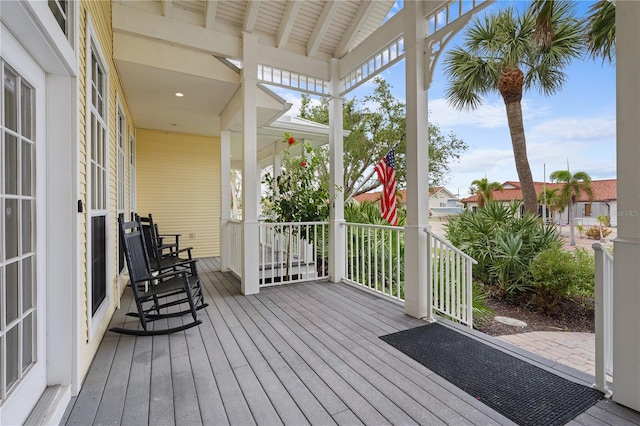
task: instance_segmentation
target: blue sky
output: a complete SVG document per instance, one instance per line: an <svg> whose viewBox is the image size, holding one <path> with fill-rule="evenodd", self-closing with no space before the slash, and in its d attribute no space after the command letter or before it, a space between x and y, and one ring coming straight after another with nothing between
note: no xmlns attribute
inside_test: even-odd
<svg viewBox="0 0 640 426"><path fill-rule="evenodd" d="M534 91L525 93L522 102L528 156L534 180L543 182L545 165L547 178L552 171L566 169L568 160L571 172L585 171L594 179L616 178L615 131L615 66L588 59L574 61L565 71L569 75L563 90L551 97L545 97ZM447 79L443 72L442 59L448 50L457 45L462 45L464 29L447 45L436 68L428 96L429 120L439 126L444 133L453 132L468 144L469 148L462 156L459 162L451 164L452 172L445 186L452 192L465 196L468 192L471 181L485 177L492 181L518 180L514 162L504 103L498 94L487 96L482 106L471 112L457 111L448 105L445 98ZM381 73L392 87L392 94L402 102L406 99L404 83L404 61ZM485 9L485 13L509 6L526 7L527 1L498 1ZM294 104L291 113L296 114L299 107L299 95L276 88L279 94ZM372 90L372 84L368 83L349 93L345 97L361 99ZM577 12L585 14L592 1L577 1Z"/></svg>

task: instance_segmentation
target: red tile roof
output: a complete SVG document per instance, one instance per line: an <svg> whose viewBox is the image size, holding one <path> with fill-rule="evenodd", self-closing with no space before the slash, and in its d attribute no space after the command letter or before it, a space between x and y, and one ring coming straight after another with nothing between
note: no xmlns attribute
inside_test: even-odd
<svg viewBox="0 0 640 426"><path fill-rule="evenodd" d="M360 194L354 197L355 200L360 203L364 201L368 201L375 202L379 201L381 197L381 192L372 192ZM403 203L406 202L406 190L398 190L397 192L398 196L398 200ZM433 187L429 192L429 196L432 196L444 188L443 186Z"/></svg>
<svg viewBox="0 0 640 426"><path fill-rule="evenodd" d="M617 200L617 179L607 179L605 180L591 180L591 188L593 192L593 198L591 201L586 193L582 192L581 197L577 200L578 202L599 201L606 201ZM509 184L517 188L505 189L502 191L493 191L493 201L500 201L522 200L522 192L520 188L520 183L516 181L506 181L503 185ZM535 182L536 194L541 194L545 184L541 182ZM477 194L461 200L464 203L471 203L477 201ZM560 183L546 183L546 188L560 188L564 185Z"/></svg>

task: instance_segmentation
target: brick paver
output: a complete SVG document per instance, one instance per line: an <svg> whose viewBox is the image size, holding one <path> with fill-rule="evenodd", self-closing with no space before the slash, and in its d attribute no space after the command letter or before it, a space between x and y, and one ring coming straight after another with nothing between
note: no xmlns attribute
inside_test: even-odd
<svg viewBox="0 0 640 426"><path fill-rule="evenodd" d="M553 361L572 367L589 374L595 375L595 333L567 332L555 332L539 331L537 332L531 332L500 336L499 338L521 348L537 354Z"/></svg>

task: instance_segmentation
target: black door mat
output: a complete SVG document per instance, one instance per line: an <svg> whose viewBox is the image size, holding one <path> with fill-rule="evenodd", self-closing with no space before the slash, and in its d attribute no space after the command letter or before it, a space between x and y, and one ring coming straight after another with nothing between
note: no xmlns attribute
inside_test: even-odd
<svg viewBox="0 0 640 426"><path fill-rule="evenodd" d="M442 325L434 323L380 337L384 341L409 356L467 393L518 424L524 426L540 425L546 426L563 425L593 405L603 397L602 393L594 389L572 382L539 367L535 366Z"/></svg>

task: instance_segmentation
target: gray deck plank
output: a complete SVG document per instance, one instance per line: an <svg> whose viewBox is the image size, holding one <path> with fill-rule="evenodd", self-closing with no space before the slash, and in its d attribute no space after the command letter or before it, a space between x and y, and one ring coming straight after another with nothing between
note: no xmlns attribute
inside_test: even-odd
<svg viewBox="0 0 640 426"><path fill-rule="evenodd" d="M605 411L612 416L612 420L616 420L617 418L621 418L634 424L640 425L640 412L635 411L621 405L620 405L609 399L605 399L598 402L598 403L594 406ZM589 412L590 410L586 411Z"/></svg>
<svg viewBox="0 0 640 426"><path fill-rule="evenodd" d="M265 360L276 375L292 399L303 414L305 418L293 418L289 417L298 410L281 415L285 423L300 424L308 422L312 424L324 425L333 424L332 418L313 395L291 367L266 336L272 330L266 321L259 321L260 316L243 297L232 293L233 288L227 288L224 281L219 283L223 286L217 289L220 293L234 297L227 300L231 308L240 321L248 335L256 346L257 350L261 353Z"/></svg>
<svg viewBox="0 0 640 426"><path fill-rule="evenodd" d="M168 335L153 336L152 360L150 393L149 424L158 425L171 425L175 424L175 418L173 392L172 375L169 339ZM154 328L168 328L167 319L155 321L153 324Z"/></svg>
<svg viewBox="0 0 640 426"><path fill-rule="evenodd" d="M250 366L248 361L233 333L232 328L236 331L240 331L242 327L229 308L223 298L219 296L211 298L216 309L206 308L206 312L209 317L233 370L234 375L257 424L278 424L282 422L275 408L270 402L269 398ZM209 292L210 288L205 290Z"/></svg>
<svg viewBox="0 0 640 426"><path fill-rule="evenodd" d="M85 379L83 383L82 392L72 401L73 407L70 411L65 423L69 425L84 425L93 424L100 407L102 397L116 352L120 336L111 332L107 332L103 338ZM122 326L128 318L124 314L125 310L123 309L115 313L111 322Z"/></svg>
<svg viewBox="0 0 640 426"><path fill-rule="evenodd" d="M258 295L241 296L239 281L230 274L218 272L219 259L199 259L198 267L202 277L208 307L198 312L201 326L166 336L140 337L119 335L109 332L105 335L78 396L72 400L64 418L65 424L110 424L259 425L284 424L341 425L384 424L513 425L510 421L379 339L380 335L425 324L404 314L402 306L343 283L312 282L263 288ZM568 424L621 425L640 424L640 414L604 399ZM114 314L111 325L139 326L137 319L123 316L132 300L128 289L122 299L123 307ZM537 365L540 361L508 347L506 351ZM481 339L491 346L504 350L500 342ZM172 326L186 319L170 319ZM160 328L168 326L166 320L155 325Z"/></svg>
<svg viewBox="0 0 640 426"><path fill-rule="evenodd" d="M318 354L307 345L307 339L311 335L300 327L297 327L294 321L267 297L261 294L259 298L264 305L278 321L271 321L274 327L293 349L314 371L341 400L347 406L366 424L388 424L389 422L379 413L377 408L373 406L361 395L339 374Z"/></svg>
<svg viewBox="0 0 640 426"><path fill-rule="evenodd" d="M382 341L377 336L366 331L355 327L343 327L336 318L339 314L332 311L330 306L319 306L308 303L309 297L297 299L306 301L302 305L308 312L303 314L317 324L322 323L327 325L322 329L351 352L352 356L365 362L369 367L378 372L395 385L423 405L442 420L448 423L455 422L462 424L466 418L470 423L477 422L488 422L497 421L501 423L509 423L509 421L501 416L492 418L475 409L467 403L460 401L460 397L467 398L469 396L458 391L455 396L441 387L434 384L431 378L434 374L422 366L416 363L415 368L410 367L404 358L407 357ZM308 290L301 287L302 292ZM472 397L469 401L476 401Z"/></svg>
<svg viewBox="0 0 640 426"><path fill-rule="evenodd" d="M122 424L128 425L141 424L148 424L149 418L152 354L152 338L140 339L136 339L131 336L127 336L135 340L135 347L132 359L132 363L122 415Z"/></svg>
<svg viewBox="0 0 640 426"><path fill-rule="evenodd" d="M175 425L195 426L203 423L200 414L198 398L194 378L197 373L193 368L190 361L186 335L184 331L170 334L169 338L171 370L171 378L173 389L173 393L175 421ZM174 327L182 325L183 321L192 322L192 317L188 315L183 318L170 318L168 321L168 327Z"/></svg>
<svg viewBox="0 0 640 426"><path fill-rule="evenodd" d="M233 297L221 288L219 289L214 287L209 290L214 297L225 301L231 313L237 321L238 325L237 327L230 328L240 348L246 356L249 365L252 369L257 378L278 414L285 424L300 425L309 424L305 416L300 410L287 390L276 375L271 367L264 357L264 353L257 346L245 327L251 326L249 323L242 323L241 318L237 310L237 305Z"/></svg>
<svg viewBox="0 0 640 426"><path fill-rule="evenodd" d="M255 421L238 383L235 378L234 373L211 320L211 316L217 310L215 306L210 303L208 307L200 311L199 317L204 321L198 328L202 341L202 345L207 353L200 355L207 357L210 363L211 374L213 374L224 410L224 417L215 415L215 419L222 418L220 424L228 423L232 424L253 425Z"/></svg>
<svg viewBox="0 0 640 426"><path fill-rule="evenodd" d="M286 301L279 297L279 289L274 287L265 292L271 300L275 302L283 312L295 323L294 328L299 330L310 350L326 362L328 366L384 417L391 423L411 424L416 422L401 408L395 404L377 388L359 374L353 367L357 360L345 358L336 355L321 339L321 330L315 325L308 321L301 315Z"/></svg>
<svg viewBox="0 0 640 426"><path fill-rule="evenodd" d="M348 313L332 310L331 300L327 299L323 309L322 318L331 318L342 322L343 326L334 326L354 341L361 341L364 337L374 346L366 348L369 352L374 353L381 358L391 355L393 360L387 360L387 364L432 395L431 400L438 401L438 403L447 405L467 419L474 422L493 422L499 424L512 424L512 422L476 400L467 396L464 392L446 382L444 390L440 378L415 361L380 340L379 335L354 327L350 327L351 321L348 317ZM419 325L425 325L425 321L419 321ZM303 292L307 290L301 286Z"/></svg>
<svg viewBox="0 0 640 426"><path fill-rule="evenodd" d="M363 339L355 341L340 333L333 323L325 316L321 310L316 310L311 303L299 304L297 309L301 317L319 326L323 331L324 335L318 335L319 339L338 356L344 359L353 359L350 365L392 401L400 407L419 424L435 424L439 421L448 424L455 422L465 424L460 415L446 406L434 400L432 396L393 370L393 365L396 358L390 355L385 357L373 356L371 350L375 348L370 345L365 345ZM288 297L283 291L281 296ZM302 300L298 296L295 300ZM308 301L309 297L303 300Z"/></svg>

